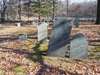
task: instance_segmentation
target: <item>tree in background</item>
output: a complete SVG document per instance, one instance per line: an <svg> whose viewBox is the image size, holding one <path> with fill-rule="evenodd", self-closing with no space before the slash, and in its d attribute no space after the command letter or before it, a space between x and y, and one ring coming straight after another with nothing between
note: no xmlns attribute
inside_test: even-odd
<svg viewBox="0 0 100 75"><path fill-rule="evenodd" d="M5 21L5 17L7 6L7 2L9 1L5 0L2 0L1 3L1 22L4 22Z"/></svg>
<svg viewBox="0 0 100 75"><path fill-rule="evenodd" d="M100 24L100 0L98 0L97 5L97 15L96 24Z"/></svg>
<svg viewBox="0 0 100 75"><path fill-rule="evenodd" d="M35 13L39 15L39 20L41 16L43 17L52 16L50 15L54 14L53 4L55 3L56 5L56 0L35 0L33 3L33 7L32 5L33 9L33 13Z"/></svg>
<svg viewBox="0 0 100 75"><path fill-rule="evenodd" d="M17 5L17 1L15 0L9 0L8 4L7 5L6 13L7 17L7 21L15 21L17 17L18 11L17 13L18 10Z"/></svg>

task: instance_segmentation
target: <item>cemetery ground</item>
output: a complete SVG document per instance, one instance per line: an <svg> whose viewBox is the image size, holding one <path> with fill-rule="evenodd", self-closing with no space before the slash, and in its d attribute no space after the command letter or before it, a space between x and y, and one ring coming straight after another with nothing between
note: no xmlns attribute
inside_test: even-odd
<svg viewBox="0 0 100 75"><path fill-rule="evenodd" d="M0 75L100 75L100 31L100 27L99 25L95 25L91 26L92 25L87 25L83 26L82 24L79 28L73 28L72 31L71 36L76 34L77 33L83 33L87 38L88 41L89 39L89 49L88 53L89 55L89 59L81 60L82 59L78 60L76 58L76 60L65 58L51 57L45 56L39 55L41 54L37 51L40 50L47 50L48 48L48 44L49 43L45 42L41 45L40 44L36 42L37 36L36 37L37 31L37 30L35 26L31 26L32 25L28 26L24 26L20 27L12 26L0 26ZM26 34L28 35L28 39L23 41L23 40L18 39L18 36L21 34ZM51 28L49 28L49 31L51 31ZM34 53L35 52L37 53Z"/></svg>

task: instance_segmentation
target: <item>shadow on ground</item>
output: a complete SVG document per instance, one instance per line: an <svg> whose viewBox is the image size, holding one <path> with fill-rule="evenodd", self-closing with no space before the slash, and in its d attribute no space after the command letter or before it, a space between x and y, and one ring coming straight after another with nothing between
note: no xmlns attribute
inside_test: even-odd
<svg viewBox="0 0 100 75"><path fill-rule="evenodd" d="M41 43L39 43L32 49L36 52L34 53L30 53L27 51L15 49L11 48L1 47L0 48L4 50L0 50L0 52L12 52L18 54L23 54L24 55L25 53L26 57L27 58L33 61L34 62L39 63L41 67L40 68L36 74L34 75L66 75L65 71L61 70L57 67L50 66L46 64L45 64L42 53L38 48L39 47ZM20 65L19 63L18 65ZM12 61L12 63L13 63L13 62ZM15 63L15 62L14 61L14 63ZM17 63L16 62L16 64L17 64Z"/></svg>

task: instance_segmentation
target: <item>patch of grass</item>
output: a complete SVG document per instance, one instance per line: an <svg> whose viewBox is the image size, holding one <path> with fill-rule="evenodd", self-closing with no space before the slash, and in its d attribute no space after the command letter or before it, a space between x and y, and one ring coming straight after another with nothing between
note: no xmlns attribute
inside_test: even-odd
<svg viewBox="0 0 100 75"><path fill-rule="evenodd" d="M6 75L4 74L5 72L5 71L0 69L0 75Z"/></svg>
<svg viewBox="0 0 100 75"><path fill-rule="evenodd" d="M89 55L90 56L95 56L95 53L94 52L90 52Z"/></svg>
<svg viewBox="0 0 100 75"><path fill-rule="evenodd" d="M26 73L22 72L17 72L16 75L28 75Z"/></svg>
<svg viewBox="0 0 100 75"><path fill-rule="evenodd" d="M100 52L100 47L95 47L95 52Z"/></svg>
<svg viewBox="0 0 100 75"><path fill-rule="evenodd" d="M96 61L97 60L100 60L100 56L95 56Z"/></svg>
<svg viewBox="0 0 100 75"><path fill-rule="evenodd" d="M49 43L45 42L41 44L38 49L41 51L47 51L48 49L48 44Z"/></svg>
<svg viewBox="0 0 100 75"><path fill-rule="evenodd" d="M25 71L22 66L18 66L14 68L15 73L17 74L15 75L27 75Z"/></svg>

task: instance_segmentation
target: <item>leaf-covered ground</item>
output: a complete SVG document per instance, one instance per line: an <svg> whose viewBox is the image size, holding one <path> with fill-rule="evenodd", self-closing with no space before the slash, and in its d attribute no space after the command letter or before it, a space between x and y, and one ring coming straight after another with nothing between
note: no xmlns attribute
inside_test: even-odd
<svg viewBox="0 0 100 75"><path fill-rule="evenodd" d="M22 53L19 51L20 52L15 52L13 51L9 52L9 50L0 49L0 75L100 75L100 61L90 60L92 61L88 60L75 60L63 58L53 57L44 57L40 55L39 56L37 55L32 54L32 55Z"/></svg>
<svg viewBox="0 0 100 75"><path fill-rule="evenodd" d="M51 57L45 56L47 57L43 57L38 53L36 54L30 53L30 49L34 46L30 45L35 42L33 41L23 41L25 42L18 41L14 40L16 41L6 42L5 42L1 44L0 45L4 47L5 48L0 48L0 75L100 75L100 61L94 60L75 60L64 58L55 57ZM34 32L34 28L30 27L29 28L27 27L23 28L23 27L21 28L10 27L6 28L2 28L0 31L1 36L3 33L3 35L14 34L26 33L30 34ZM18 50L21 49L21 48L25 50L25 49L28 50L29 53L26 52L28 51ZM99 52L99 48L95 48L98 50ZM24 45L26 46L23 46ZM41 50L41 47L40 48Z"/></svg>

